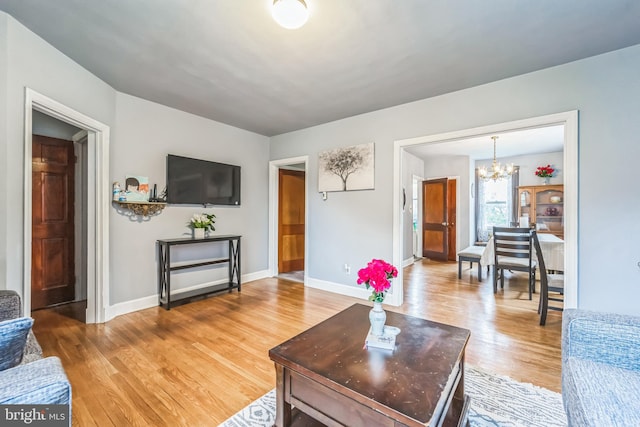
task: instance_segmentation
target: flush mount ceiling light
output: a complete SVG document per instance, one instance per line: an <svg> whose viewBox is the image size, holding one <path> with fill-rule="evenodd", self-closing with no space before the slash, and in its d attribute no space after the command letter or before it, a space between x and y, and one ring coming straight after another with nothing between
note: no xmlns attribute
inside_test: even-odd
<svg viewBox="0 0 640 427"><path fill-rule="evenodd" d="M514 168L513 164L505 166L501 166L499 162L497 162L496 155L496 141L499 136L492 136L494 149L493 161L490 169L487 169L486 166L482 166L479 170L479 177L485 180L492 180L496 181L500 179L504 178L514 173Z"/></svg>
<svg viewBox="0 0 640 427"><path fill-rule="evenodd" d="M272 15L274 19L278 24L287 29L296 29L302 27L307 21L309 14L305 0L274 0L272 7Z"/></svg>

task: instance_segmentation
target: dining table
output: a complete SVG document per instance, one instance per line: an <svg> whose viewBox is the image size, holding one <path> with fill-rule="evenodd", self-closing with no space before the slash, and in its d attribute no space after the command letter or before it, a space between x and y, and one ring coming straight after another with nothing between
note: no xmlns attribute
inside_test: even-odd
<svg viewBox="0 0 640 427"><path fill-rule="evenodd" d="M537 233L546 268L553 271L560 272L564 272L564 240L551 233ZM480 264L483 266L492 266L495 262L495 249L492 236L487 243L487 245L480 259ZM536 255L534 250L533 259L537 259Z"/></svg>

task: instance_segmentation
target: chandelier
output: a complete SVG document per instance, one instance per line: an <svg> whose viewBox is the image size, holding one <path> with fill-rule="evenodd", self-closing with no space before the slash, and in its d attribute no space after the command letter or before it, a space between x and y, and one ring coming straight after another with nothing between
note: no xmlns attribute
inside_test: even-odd
<svg viewBox="0 0 640 427"><path fill-rule="evenodd" d="M482 166L479 170L479 177L485 180L491 180L496 181L507 177L514 173L514 168L513 164L503 166L497 161L496 156L496 141L499 136L492 136L494 149L493 153L493 160L491 168L488 170L486 166Z"/></svg>

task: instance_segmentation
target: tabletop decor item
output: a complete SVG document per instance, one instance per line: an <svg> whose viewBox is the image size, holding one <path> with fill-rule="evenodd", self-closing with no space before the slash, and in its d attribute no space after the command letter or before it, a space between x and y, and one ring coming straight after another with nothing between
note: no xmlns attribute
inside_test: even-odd
<svg viewBox="0 0 640 427"><path fill-rule="evenodd" d="M398 271L394 266L382 260L376 259L372 259L365 268L359 270L358 275L357 284L365 284L367 289L372 289L372 293L369 299L375 304L369 314L372 335L377 336L383 335L384 328L384 324L386 320L386 314L382 307L382 303L388 290L391 286L390 279L397 277Z"/></svg>
<svg viewBox="0 0 640 427"><path fill-rule="evenodd" d="M544 184L549 184L550 178L553 177L554 172L555 174L555 169L550 166L551 165L548 165L544 166L540 166L536 168L535 175L537 176L544 179Z"/></svg>
<svg viewBox="0 0 640 427"><path fill-rule="evenodd" d="M207 231L215 231L214 222L215 214L201 213L203 214L194 214L190 220L188 225L192 228L193 232L193 238L204 238Z"/></svg>

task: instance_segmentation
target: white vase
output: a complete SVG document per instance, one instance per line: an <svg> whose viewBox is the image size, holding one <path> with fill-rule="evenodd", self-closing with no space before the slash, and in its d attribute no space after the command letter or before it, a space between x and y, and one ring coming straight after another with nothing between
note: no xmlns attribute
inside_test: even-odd
<svg viewBox="0 0 640 427"><path fill-rule="evenodd" d="M203 228L193 228L193 238L197 239L201 239L205 237L205 229Z"/></svg>
<svg viewBox="0 0 640 427"><path fill-rule="evenodd" d="M371 333L376 336L380 336L383 335L384 327L386 320L386 313L382 307L382 303L378 302L374 302L374 306L369 313L369 318L371 326Z"/></svg>

